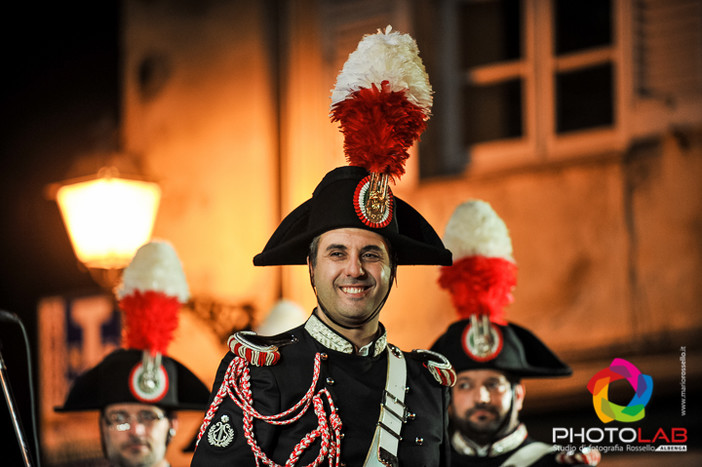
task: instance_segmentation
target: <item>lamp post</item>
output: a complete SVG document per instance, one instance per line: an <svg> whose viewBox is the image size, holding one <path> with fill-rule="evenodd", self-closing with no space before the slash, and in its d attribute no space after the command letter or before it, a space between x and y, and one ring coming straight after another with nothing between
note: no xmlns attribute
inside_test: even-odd
<svg viewBox="0 0 702 467"><path fill-rule="evenodd" d="M54 194L76 256L100 285L110 290L118 283L121 272L130 262L138 248L150 240L160 199L161 191L158 184L137 178L120 176L119 172L114 166L102 167L95 176L60 182Z"/></svg>
<svg viewBox="0 0 702 467"><path fill-rule="evenodd" d="M120 284L122 272L130 263L138 248L150 241L161 193L159 185L139 177L123 177L114 166L108 164L99 169L96 176L85 177L52 184L48 187L48 196L57 202L73 248L77 258L86 268L96 282L114 297L114 288ZM252 325L256 308L249 302L229 304L213 299L192 297L184 306L206 322L223 341L234 330L240 330ZM115 157L116 162L120 163L120 157Z"/></svg>

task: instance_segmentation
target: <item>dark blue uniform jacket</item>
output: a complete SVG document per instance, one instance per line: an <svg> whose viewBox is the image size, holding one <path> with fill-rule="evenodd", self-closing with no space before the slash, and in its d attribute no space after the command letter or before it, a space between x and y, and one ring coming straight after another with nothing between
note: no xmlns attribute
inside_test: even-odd
<svg viewBox="0 0 702 467"><path fill-rule="evenodd" d="M263 415L271 415L285 411L297 403L308 390L312 382L315 353L326 354L321 363L321 372L315 392L326 387L330 393L342 421L341 462L348 466L362 466L368 452L379 416L381 400L385 385L388 360L385 331L371 344L368 357L348 352L351 344L312 315L306 324L288 332L293 343L279 347L281 359L275 365L258 367L250 365L252 391L255 409ZM447 431L448 388L438 383L426 368L421 357L413 352L406 353L407 373L405 404L408 412L408 419L402 428L398 456L401 467L447 466L450 447ZM211 442L206 431L195 451L191 466L215 467L220 466L256 466L252 451L244 435L241 409L228 396L220 405L207 430L225 419L234 435L230 443ZM295 445L308 433L317 427L317 419L311 406L299 421L283 426L276 426L255 419L253 433L263 452L276 463L284 465ZM217 373L211 398L219 390L227 368L234 357L230 351L222 360ZM305 451L297 465L306 465L312 462L320 451L318 441Z"/></svg>

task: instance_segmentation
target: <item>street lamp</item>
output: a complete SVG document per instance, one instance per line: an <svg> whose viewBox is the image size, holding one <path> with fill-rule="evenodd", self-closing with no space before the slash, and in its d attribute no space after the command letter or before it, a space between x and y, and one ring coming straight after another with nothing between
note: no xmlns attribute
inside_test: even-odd
<svg viewBox="0 0 702 467"><path fill-rule="evenodd" d="M138 248L150 240L160 199L161 191L158 184L134 177L122 177L114 166L102 167L95 176L60 182L54 194L77 258L83 263L100 285L110 288L115 286L121 272L130 262Z"/></svg>

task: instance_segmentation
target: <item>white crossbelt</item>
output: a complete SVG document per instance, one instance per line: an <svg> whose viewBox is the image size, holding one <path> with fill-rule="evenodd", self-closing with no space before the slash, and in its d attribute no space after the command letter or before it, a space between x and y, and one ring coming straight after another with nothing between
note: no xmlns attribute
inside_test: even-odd
<svg viewBox="0 0 702 467"><path fill-rule="evenodd" d="M402 426L406 419L406 407L404 403L407 371L406 362L402 353L398 348L387 344L388 362L386 384L382 399L379 418L371 446L365 460L364 467L399 467L397 455Z"/></svg>

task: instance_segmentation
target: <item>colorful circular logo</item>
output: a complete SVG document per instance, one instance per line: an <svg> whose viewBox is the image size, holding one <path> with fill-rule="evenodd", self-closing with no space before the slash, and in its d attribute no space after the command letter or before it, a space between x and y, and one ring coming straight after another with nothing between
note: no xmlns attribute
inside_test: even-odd
<svg viewBox="0 0 702 467"><path fill-rule="evenodd" d="M633 422L643 419L645 415L645 407L648 403L652 394L653 384L652 378L648 375L642 374L636 366L622 358L615 358L608 368L601 370L591 378L587 386L588 390L593 396L593 406L600 420L606 424L614 420L622 422ZM625 378L635 392L634 396L626 406L619 405L609 401L609 383Z"/></svg>

